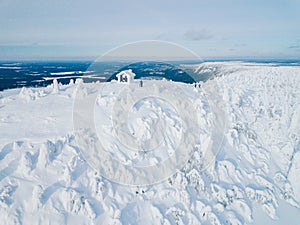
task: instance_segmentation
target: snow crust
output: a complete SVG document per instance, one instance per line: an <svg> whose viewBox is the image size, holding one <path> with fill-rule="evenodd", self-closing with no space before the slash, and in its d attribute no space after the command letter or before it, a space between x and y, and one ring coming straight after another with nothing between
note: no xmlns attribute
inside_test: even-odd
<svg viewBox="0 0 300 225"><path fill-rule="evenodd" d="M253 212L257 208L273 220L281 221L278 211L282 201L297 209L298 214L291 217L290 224L296 224L300 214L300 180L300 66L280 66L249 63L231 62L229 63L204 63L194 68L200 73L209 73L214 75L213 82L217 82L218 92L222 95L227 121L224 141L214 163L205 170L200 168L203 152L211 136L210 128L212 110L204 99L206 89L212 84L212 80L202 83L203 89L196 88L192 85L172 82L185 90L197 109L198 116L203 128L193 155L186 166L161 183L147 186L130 186L120 185L104 178L88 165L79 148L73 132L72 109L78 86L83 84L84 90L80 94L86 96L96 83L85 84L79 79L67 85L61 85L55 80L53 84L45 88L27 88L7 90L1 93L0 102L0 220L5 224L251 224L257 222ZM136 134L136 138L141 141L150 137L149 128L157 117L166 124L174 126L167 130L171 138L171 146L178 135L181 125L177 113L165 104L154 98L149 98L135 106L129 117L131 122L130 131ZM105 121L110 115L109 107L112 103L119 84L112 82L108 88L107 95L98 99L99 121L103 118L104 126L100 128L107 145L114 146L114 140L109 138L109 126L105 131ZM121 149L109 152L124 163L134 163L137 156L124 154ZM149 163L157 163L169 155L154 154L143 159ZM155 81L147 80L146 85Z"/></svg>

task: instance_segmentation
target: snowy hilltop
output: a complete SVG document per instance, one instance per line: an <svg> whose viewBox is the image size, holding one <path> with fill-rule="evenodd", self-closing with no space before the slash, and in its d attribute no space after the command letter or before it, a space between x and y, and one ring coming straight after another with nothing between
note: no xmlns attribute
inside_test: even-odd
<svg viewBox="0 0 300 225"><path fill-rule="evenodd" d="M48 87L13 89L0 92L0 218L1 224L181 224L299 224L300 215L300 66L277 66L279 65L234 62L195 64L195 72L213 77L200 85L188 84L163 80L135 80L133 75L128 79L120 75L118 80L127 82L85 83L79 79L67 85L62 85L56 80ZM160 182L149 185L132 185L136 177L121 177L122 171L110 164L104 169L121 179L119 183L95 168L98 160L103 160L103 155L89 155L82 147L91 143L78 143L78 135L74 131L78 124L74 125L76 101L94 95L95 100L92 116L99 139L107 152L107 156L116 159L121 165L144 167L162 164L176 154L176 146L188 139L195 143L186 142L186 148L193 146L188 163L164 177L159 177ZM216 143L220 144L214 160L208 163L204 162L208 153L204 150ZM125 108L118 107L118 103L124 101L135 102L137 95L143 99L129 109L130 113L121 115ZM218 107L211 107L209 100L217 93L221 98ZM179 106L186 109L184 114L173 105L184 103L182 96L186 96L186 105ZM146 97L138 93L148 88L154 94ZM220 128L212 123L215 117L225 125ZM85 130L83 134L92 142L95 137ZM81 105L79 116L85 115L86 106ZM102 88L101 96L95 94L96 86ZM130 151L134 144L138 145L139 151ZM199 129L192 124L193 119L199 124ZM146 153L144 148L157 149ZM195 136L185 136L189 130ZM128 142L122 146L122 138ZM222 143L219 137L222 130ZM134 141L130 142L129 133Z"/></svg>

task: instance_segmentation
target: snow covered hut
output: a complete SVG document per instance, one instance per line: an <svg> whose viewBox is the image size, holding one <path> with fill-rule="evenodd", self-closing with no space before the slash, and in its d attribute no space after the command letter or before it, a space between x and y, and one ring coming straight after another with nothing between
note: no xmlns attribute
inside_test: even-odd
<svg viewBox="0 0 300 225"><path fill-rule="evenodd" d="M131 69L127 69L129 70L125 70L120 72L116 75L118 79L118 82L124 82L129 83L133 82L134 78L136 74L134 72L133 73Z"/></svg>

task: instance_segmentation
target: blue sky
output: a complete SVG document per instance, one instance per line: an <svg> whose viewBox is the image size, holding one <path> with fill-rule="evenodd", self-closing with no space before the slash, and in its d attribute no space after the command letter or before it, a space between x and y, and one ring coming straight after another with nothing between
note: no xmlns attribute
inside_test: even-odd
<svg viewBox="0 0 300 225"><path fill-rule="evenodd" d="M175 42L194 51L204 59L212 58L300 58L300 0L202 0L188 1L154 0L150 1L136 0L120 1L84 0L0 0L0 59L88 59L92 59L119 45L140 40L159 40Z"/></svg>

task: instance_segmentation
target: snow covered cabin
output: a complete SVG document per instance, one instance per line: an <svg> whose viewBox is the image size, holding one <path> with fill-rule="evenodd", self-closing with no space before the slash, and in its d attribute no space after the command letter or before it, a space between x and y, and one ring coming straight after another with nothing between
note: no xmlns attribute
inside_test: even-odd
<svg viewBox="0 0 300 225"><path fill-rule="evenodd" d="M127 69L129 70L125 70L120 72L116 75L118 79L118 82L122 82L131 83L133 82L134 78L136 75L131 69Z"/></svg>

